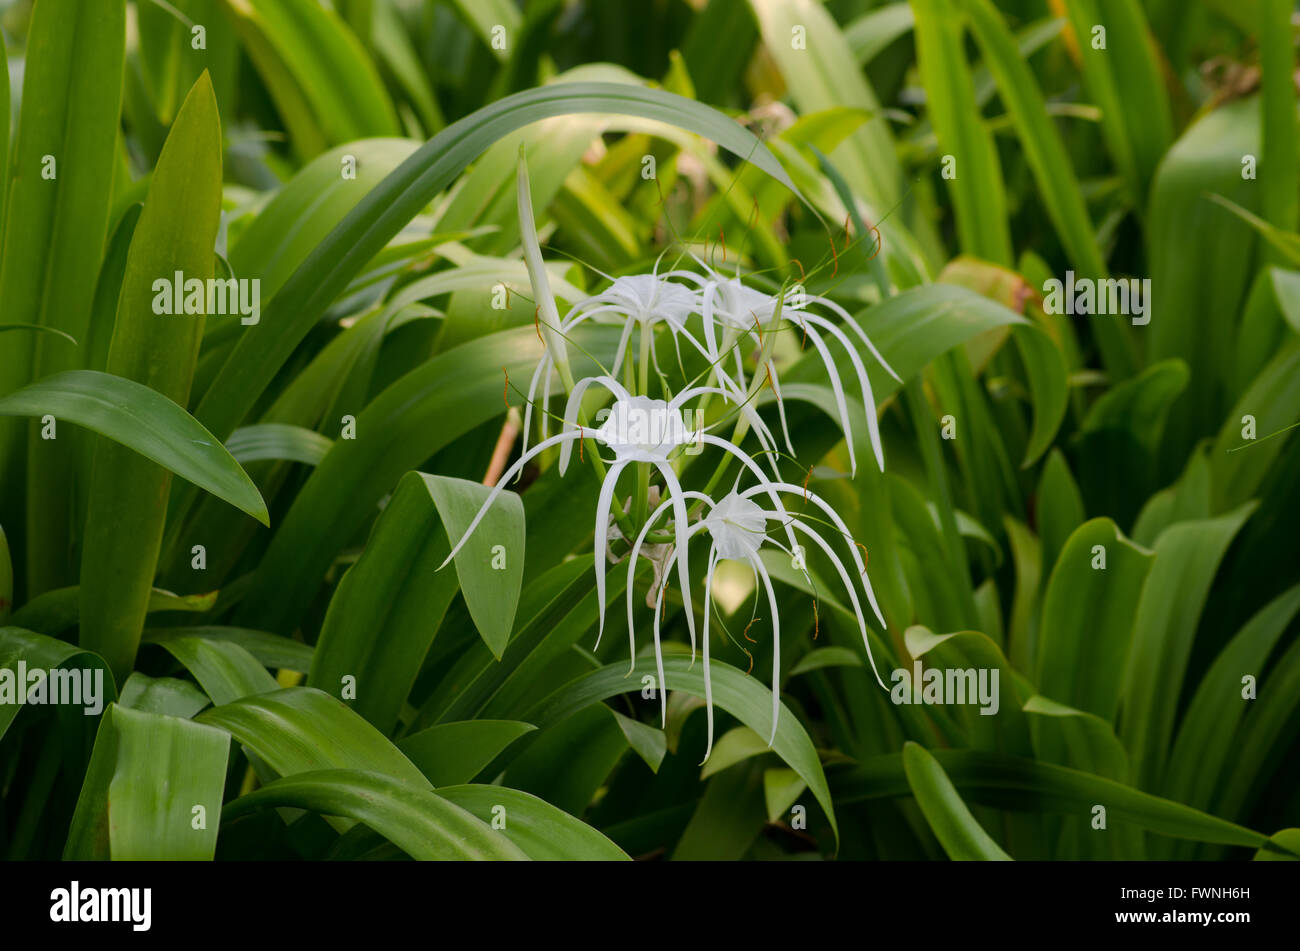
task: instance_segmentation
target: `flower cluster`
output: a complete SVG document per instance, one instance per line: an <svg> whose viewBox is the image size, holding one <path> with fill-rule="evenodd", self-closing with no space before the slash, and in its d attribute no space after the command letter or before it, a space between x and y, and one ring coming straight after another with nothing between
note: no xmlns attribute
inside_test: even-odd
<svg viewBox="0 0 1300 951"><path fill-rule="evenodd" d="M550 313L545 352L530 381L525 411L523 452L505 473L444 562L458 553L503 488L540 452L559 446L559 472L566 473L575 443L588 439L599 447L589 454L603 476L594 519L595 575L600 617L597 644L605 626L606 563L627 560L627 614L633 666L636 655L633 579L640 556L656 562L652 628L662 714L667 715L660 627L665 587L674 567L694 659L697 636L689 552L691 538L704 533L709 540L700 635L708 726L708 758L714 734L710 669L710 625L713 576L719 561L744 563L770 606L773 641L771 744L779 719L780 623L774 584L760 553L765 548L777 549L802 566L801 538L823 552L844 585L874 669L859 586L882 628L884 622L858 549L842 519L822 498L782 477L777 440L752 405L761 387L769 382L775 396L786 450L794 455L769 334L784 325L797 329L822 359L855 470L853 430L844 389L829 342L841 346L855 372L877 465L883 470L884 462L869 379L855 340L893 374L858 323L834 301L797 292L765 293L699 262L702 271L676 270L611 278L607 289L582 301L559 319L541 263L521 156L519 206L525 253L540 319ZM565 342L585 322L611 323L621 328L612 364L605 373L572 381ZM672 340L679 368L683 344L705 365L704 381L685 381L675 390L660 364L658 345ZM686 490L680 482L684 457L713 449L721 456L705 491ZM568 394L558 434L551 434L547 416L556 371ZM582 416L583 401L597 387L613 400L593 427ZM637 474L638 494L626 512L615 500L620 477L630 468ZM855 571L850 571L823 532L847 539ZM730 465L741 467L730 490L716 498L710 493ZM703 425L704 410L691 404L712 401L728 409L710 425ZM738 445L752 431L767 469ZM539 441L528 445L535 408L539 418ZM804 505L794 512L784 504L796 496ZM730 439L714 431L731 424ZM663 487L648 484L657 475Z"/></svg>

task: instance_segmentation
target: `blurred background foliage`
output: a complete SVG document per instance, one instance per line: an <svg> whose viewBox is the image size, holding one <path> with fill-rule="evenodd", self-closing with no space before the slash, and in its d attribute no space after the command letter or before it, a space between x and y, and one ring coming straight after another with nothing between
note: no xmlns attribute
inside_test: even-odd
<svg viewBox="0 0 1300 951"><path fill-rule="evenodd" d="M0 706L0 849L10 858L506 857L780 859L1281 857L1300 849L1300 436L1300 162L1297 155L1296 10L1290 0L176 0L10 0L1 13L8 69L0 337L0 649L4 664L105 671L112 706L100 717ZM499 529L524 539L524 562L507 585L467 563L435 576L471 491L518 427L502 401L540 355L515 212L515 159L523 142L552 283L564 303L688 248L770 290L797 279L852 311L905 382L871 372L885 448L888 470L849 469L820 362L785 334L777 350L812 488L834 504L865 549L889 626L873 633L882 668L998 669L1000 709L896 704L874 682L850 612L776 561L783 608L783 727L772 749L765 742L771 645L758 626L717 646L719 740L705 766L700 672L689 664L679 594L667 598L669 718L627 677L618 583L598 652L589 571L594 475L533 465ZM181 270L261 280L262 321L160 322L147 308L153 278ZM1066 276L1150 279L1149 322L1046 313L1043 286ZM715 142L739 123L770 148L807 201ZM730 631L744 628L749 594L742 576L716 608ZM45 415L58 417L58 440L40 438Z"/></svg>

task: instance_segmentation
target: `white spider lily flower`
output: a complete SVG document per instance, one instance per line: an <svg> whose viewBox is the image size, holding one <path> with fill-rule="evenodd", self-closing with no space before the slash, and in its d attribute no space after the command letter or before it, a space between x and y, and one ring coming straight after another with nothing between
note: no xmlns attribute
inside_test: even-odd
<svg viewBox="0 0 1300 951"><path fill-rule="evenodd" d="M700 428L690 429L683 414L682 404L713 389L702 387L686 389L669 401L631 394L618 381L608 376L588 377L577 382L567 402L562 433L539 441L505 471L439 569L446 566L463 546L505 486L540 452L555 445L562 446L558 465L561 476L568 468L574 442L588 437L615 452L600 489L595 517L594 543L597 596L600 612L597 646L604 627L605 579L605 555L608 546L610 513L618 478L627 466L639 462L652 465L664 480L667 496L661 507L672 507L674 514L675 545L684 552L688 522L685 495L669 458L678 450L689 445L712 445L732 454L765 484L769 484L760 469L739 447ZM585 391L599 384L616 398L601 425L593 430L578 427L577 416ZM694 645L694 619L690 607L689 573L686 558L678 559L679 582L682 586L692 643Z"/></svg>
<svg viewBox="0 0 1300 951"><path fill-rule="evenodd" d="M852 428L840 375L823 335L828 335L841 345L848 355L857 377L866 412L870 442L880 470L884 471L883 451L875 411L875 402L867 371L858 350L839 324L810 308L814 306L826 308L842 321L892 377L902 382L859 325L844 308L827 298L791 292L780 295L770 295L747 286L737 277L725 278L709 268L710 277L694 276L701 285L701 312L704 322L704 334L713 360L720 360L727 349L735 350L736 374L741 387L745 386L743 362L736 342L746 338L752 340L761 351L763 330L770 327L780 302L782 317L798 325L817 351L825 367L845 435L852 474L856 474L856 461ZM770 377L787 446L792 451L778 374L774 361L769 358L759 367ZM677 276L687 276L693 272L671 272ZM722 341L718 340L718 327L723 331Z"/></svg>
<svg viewBox="0 0 1300 951"><path fill-rule="evenodd" d="M708 514L689 528L687 538L707 530L711 539L705 583L702 647L708 737L705 761L711 753L714 729L709 646L712 578L718 561L733 560L748 563L754 575L755 585L765 590L772 615L773 638L772 707L772 729L768 743L774 742L779 716L780 623L774 586L758 552L766 542L794 557L796 549L793 534L795 529L816 544L827 556L847 591L876 680L884 687L874 661L862 606L848 571L827 540L804 520L787 512L777 501L775 510L765 510L753 500L756 495L781 493L799 495L822 511L840 534L852 541L849 531L832 507L817 495L791 483L764 483L742 491L734 491L715 502L703 493L689 492L685 495L709 506ZM627 593L628 628L633 667L636 659L633 613L633 582L636 560L650 528L667 508L665 502L650 516L629 553ZM659 626L664 586L660 586L656 597L653 624L655 658L660 687L665 684ZM851 550L867 599L882 629L886 626L855 542ZM790 534L790 548L768 536L768 521L780 521ZM673 559L685 560L685 552L679 543L663 573L670 571ZM666 724L666 695L661 692L661 718Z"/></svg>
<svg viewBox="0 0 1300 951"><path fill-rule="evenodd" d="M624 323L609 375L617 378L627 357L632 331L638 328L642 334L652 333L655 326L665 323L671 331L675 345L679 347L682 336L700 353L707 356L707 347L687 331L686 322L699 308L699 292L683 284L652 273L618 277L603 291L576 304L559 324L558 336L565 340L579 324L613 315ZM530 429L533 407L540 385L543 407L549 404L551 392L551 373L554 365L549 345L530 380L523 429L525 450ZM545 439L549 433L547 417L544 410L541 414L540 435Z"/></svg>

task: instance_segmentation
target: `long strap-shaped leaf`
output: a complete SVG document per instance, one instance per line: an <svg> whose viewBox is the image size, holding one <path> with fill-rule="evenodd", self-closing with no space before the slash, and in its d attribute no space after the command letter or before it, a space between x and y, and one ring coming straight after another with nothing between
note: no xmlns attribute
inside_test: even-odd
<svg viewBox="0 0 1300 951"><path fill-rule="evenodd" d="M919 806L947 854L954 860L1007 860L1011 859L979 824L938 762L931 754L917 743L907 742L901 754L907 781Z"/></svg>
<svg viewBox="0 0 1300 951"><path fill-rule="evenodd" d="M178 404L144 385L121 377L92 370L73 370L49 377L0 398L0 416L54 416L57 421L80 425L125 446L245 512L264 524L269 524L268 512L257 488L229 451Z"/></svg>
<svg viewBox="0 0 1300 951"><path fill-rule="evenodd" d="M595 670L567 684L541 703L524 719L544 729L588 705L619 694L640 689L640 680L627 677L627 670L619 663ZM731 666L715 661L712 667L713 702L762 736L771 732L771 694L765 686ZM782 703L773 749L807 784L824 811L838 842L838 828L831 797L816 750L796 716ZM690 657L670 656L663 661L666 688L703 696L706 687L700 666L692 666Z"/></svg>
<svg viewBox="0 0 1300 951"><path fill-rule="evenodd" d="M1095 805L1105 805L1110 822L1127 822L1149 831L1180 838L1242 846L1276 848L1263 834L1177 803L1092 774L1019 757L990 752L961 750L934 750L932 754L957 789L971 801L1002 808L1078 816L1079 822L1089 822ZM835 800L842 806L866 800L912 796L900 752L871 758L835 777Z"/></svg>
<svg viewBox="0 0 1300 951"><path fill-rule="evenodd" d="M526 860L529 856L508 838L495 831L488 824L427 788L407 784L383 774L358 770L331 769L302 773L275 781L228 804L222 815L225 822L270 806L291 806L358 820L384 836L417 860Z"/></svg>

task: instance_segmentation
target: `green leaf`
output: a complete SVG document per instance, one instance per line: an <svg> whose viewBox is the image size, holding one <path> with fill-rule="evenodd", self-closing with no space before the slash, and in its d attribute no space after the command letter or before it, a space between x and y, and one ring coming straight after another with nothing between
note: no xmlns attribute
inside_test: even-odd
<svg viewBox="0 0 1300 951"><path fill-rule="evenodd" d="M252 462L270 460L286 460L311 465L319 463L333 445L333 440L305 427L274 423L266 423L237 429L226 441L226 449L240 465Z"/></svg>
<svg viewBox="0 0 1300 951"><path fill-rule="evenodd" d="M215 705L227 704L244 697L269 693L279 689L279 685L255 657L237 643L172 633L155 637L154 641L168 651L192 674Z"/></svg>
<svg viewBox="0 0 1300 951"><path fill-rule="evenodd" d="M1276 301L1287 323L1293 331L1300 333L1300 271L1275 267L1268 270Z"/></svg>
<svg viewBox="0 0 1300 951"><path fill-rule="evenodd" d="M953 0L912 0L919 71L926 91L926 109L937 133L940 152L956 161L954 176L945 174L953 201L960 247L965 252L1004 266L1013 263L1006 195L993 136L983 122L963 48L963 26Z"/></svg>
<svg viewBox="0 0 1300 951"><path fill-rule="evenodd" d="M667 752L667 739L664 731L633 719L611 709L610 712L630 746L652 771L657 773Z"/></svg>
<svg viewBox="0 0 1300 951"><path fill-rule="evenodd" d="M11 620L15 624L51 635L57 635L79 624L81 615L81 588L75 586L47 592L28 602L14 614ZM210 611L216 603L217 592L199 595L180 596L155 587L150 591L147 613L176 611L198 613Z"/></svg>
<svg viewBox="0 0 1300 951"><path fill-rule="evenodd" d="M263 300L269 302L312 251L364 197L418 148L419 143L409 139L383 138L349 142L313 159L281 187L230 247L230 265L238 277L260 277ZM341 173L346 155L355 158L355 178L345 178Z"/></svg>
<svg viewBox="0 0 1300 951"><path fill-rule="evenodd" d="M6 192L3 253L0 263L0 300L4 301L4 322L47 326L80 341L86 339L95 282L108 230L121 101L126 38L126 0L41 0L32 8L22 69L22 105L12 145L4 126L8 173L0 186ZM0 420L0 484L6 487L0 503L0 519L14 535L26 519L27 591L32 596L74 580L68 554L73 526L71 511L74 457L70 440L42 440L36 427ZM0 348L0 393L9 393L34 379L84 365L87 353L57 334L8 334ZM29 452L25 494L22 450Z"/></svg>
<svg viewBox="0 0 1300 951"><path fill-rule="evenodd" d="M164 677L154 678L137 671L130 674L117 702L122 706L144 712L188 719L210 703L209 697L188 681Z"/></svg>
<svg viewBox="0 0 1300 951"><path fill-rule="evenodd" d="M1057 449L1053 449L1048 457L1039 482L1035 508L1035 512L1042 548L1042 564L1050 572L1070 535L1084 522L1085 514L1082 498L1063 454Z"/></svg>
<svg viewBox="0 0 1300 951"><path fill-rule="evenodd" d="M18 323L16 324L0 324L0 333L16 331L23 331L54 334L70 342L73 346L77 346L77 340L63 331L53 327L49 327L33 324L26 324Z"/></svg>
<svg viewBox="0 0 1300 951"><path fill-rule="evenodd" d="M1130 198L1142 214L1149 186L1159 161L1173 141L1173 120L1156 47L1139 0L1074 0L1063 5L1070 19L1084 79L1090 98L1100 108L1103 139L1129 190ZM1099 26L1105 30L1105 45L1099 49L1093 45L1094 29Z"/></svg>
<svg viewBox="0 0 1300 951"><path fill-rule="evenodd" d="M1005 516L1004 525L1011 551L1011 559L1015 567L1015 587L1008 625L1009 655L1017 669L1027 671L1035 668L1039 654L1040 620L1039 609L1039 590L1045 579L1040 541L1027 527L1009 516Z"/></svg>
<svg viewBox="0 0 1300 951"><path fill-rule="evenodd" d="M211 860L214 855L229 749L228 733L184 719L112 705L103 716L64 852L64 860Z"/></svg>
<svg viewBox="0 0 1300 951"><path fill-rule="evenodd" d="M295 640L261 631L241 628L218 626L187 626L179 627L146 629L143 639L144 643L162 643L171 638L188 637L221 642L232 642L247 651L263 666L273 669L284 669L305 673L309 670L314 651L312 647Z"/></svg>
<svg viewBox="0 0 1300 951"><path fill-rule="evenodd" d="M408 471L421 465L442 447L506 410L500 399L504 386L503 367L514 382L533 371L542 349L532 326L477 339L439 355L412 370L371 401L357 417L358 440L338 440L306 482L272 540L237 615L241 623L271 631L292 631L338 552L363 528L378 503Z"/></svg>
<svg viewBox="0 0 1300 951"><path fill-rule="evenodd" d="M1294 433L1293 427L1300 419L1300 341L1293 339L1285 342L1237 402L1224 422L1210 452L1209 463L1213 512L1220 512L1239 505L1257 495L1266 478L1276 469L1278 460ZM1254 418L1255 440L1243 439L1243 433L1249 421L1243 418L1248 415Z"/></svg>
<svg viewBox="0 0 1300 951"><path fill-rule="evenodd" d="M851 22L844 28L844 37L852 49L856 60L860 65L865 66L897 39L912 29L914 21L913 10L907 1L888 3L867 12Z"/></svg>
<svg viewBox="0 0 1300 951"><path fill-rule="evenodd" d="M1259 690L1259 699L1252 702L1223 773L1224 784L1218 795L1215 810L1227 815L1245 818L1259 798L1260 794L1286 760L1282 753L1295 739L1300 707L1300 640L1291 643L1270 671Z"/></svg>
<svg viewBox="0 0 1300 951"><path fill-rule="evenodd" d="M1036 685L1044 695L1113 723L1118 710L1125 667L1134 637L1134 624L1144 583L1153 564L1153 556L1124 537L1110 519L1098 518L1084 523L1067 539L1047 584L1038 641Z"/></svg>
<svg viewBox="0 0 1300 951"><path fill-rule="evenodd" d="M232 734L281 777L324 769L361 770L383 774L400 783L428 790L430 781L389 740L341 702L317 689L296 687L243 698L214 707L198 715L196 721L216 726Z"/></svg>
<svg viewBox="0 0 1300 951"><path fill-rule="evenodd" d="M522 736L536 729L532 724L505 720L468 720L435 725L402 738L397 743L398 749L412 761L436 788L470 782L501 753Z"/></svg>
<svg viewBox="0 0 1300 951"><path fill-rule="evenodd" d="M1135 784L1148 789L1162 788L1163 772L1171 743L1178 700L1200 616L1217 568L1233 538L1257 506L1252 501L1216 519L1178 523L1169 528L1156 540L1154 564L1144 583L1133 628L1133 639L1123 682L1123 715L1119 730L1134 767Z"/></svg>
<svg viewBox="0 0 1300 951"><path fill-rule="evenodd" d="M707 762L703 764L699 779L704 780L746 759L770 752L766 740L749 727L737 727L728 731L718 738Z"/></svg>
<svg viewBox="0 0 1300 951"><path fill-rule="evenodd" d="M886 119L881 114L881 103L856 63L852 49L829 12L819 4L790 0L750 0L750 5L759 24L764 44L779 68L798 111L807 114L837 106L861 108L873 116L830 155L855 193L860 194L882 216L898 200L902 177L893 139ZM804 43L796 49L794 27L799 27Z"/></svg>
<svg viewBox="0 0 1300 951"><path fill-rule="evenodd" d="M1277 845L1287 850L1290 854L1286 854L1261 848L1255 852L1254 861L1300 861L1300 829L1292 828L1282 830L1270 838Z"/></svg>
<svg viewBox="0 0 1300 951"><path fill-rule="evenodd" d="M803 780L793 769L765 769L763 776L764 794L769 822L777 822L789 812L807 786Z"/></svg>
<svg viewBox="0 0 1300 951"><path fill-rule="evenodd" d="M417 860L519 860L529 858L510 839L422 784L413 785L382 773L355 769L325 769L299 773L272 782L227 804L222 821L230 821L260 809L281 806L296 807L362 822Z"/></svg>
<svg viewBox="0 0 1300 951"><path fill-rule="evenodd" d="M1165 419L1174 401L1185 389L1189 380L1189 370L1181 360L1171 359L1152 364L1135 377L1122 381L1105 392L1090 408L1082 428L1083 432L1113 429L1123 430L1131 435L1136 446L1153 455L1157 450Z"/></svg>
<svg viewBox="0 0 1300 951"><path fill-rule="evenodd" d="M745 762L710 779L671 856L673 861L699 861L710 860L733 861L742 859L762 832L766 817L762 769L757 762Z"/></svg>
<svg viewBox="0 0 1300 951"><path fill-rule="evenodd" d="M108 409L120 431L96 442L89 483L81 578L84 608L80 640L102 654L122 680L130 669L141 635L149 590L156 573L174 457L180 456L197 467L178 473L205 488L220 486L219 495L266 522L266 509L252 483L222 448L185 413L203 325L202 315L160 315L155 311L158 280L205 281L213 277L213 249L220 218L222 170L221 132L212 84L204 72L183 103L162 150L131 242L106 369L117 381L93 371L79 371L75 381L65 375L36 385L60 385L63 394L79 386L82 403L92 397L101 424ZM98 392L86 393L83 387L93 383ZM130 442L122 438L122 429L134 437Z"/></svg>
<svg viewBox="0 0 1300 951"><path fill-rule="evenodd" d="M0 623L4 623L9 618L14 602L14 577L12 557L7 538L1 525L0 528Z"/></svg>
<svg viewBox="0 0 1300 951"><path fill-rule="evenodd" d="M922 812L949 857L957 861L988 860L1006 861L1011 859L977 822L937 760L919 744L909 741L903 746L902 759L908 783Z"/></svg>
<svg viewBox="0 0 1300 951"><path fill-rule="evenodd" d="M943 672L944 680L954 692L947 698L957 705L953 718L965 734L966 745L984 749L996 749L1013 754L1028 755L1030 751L1029 728L1021 709L1028 697L1018 684L1014 672L998 647L988 636L980 632L966 631L947 634L936 634L920 625L914 625L905 632L904 638L908 653L928 668ZM979 675L987 671L988 697L983 692ZM928 670L921 684L913 682L911 687L914 692L924 691ZM974 679L963 676L968 670L975 673ZM996 684L991 677L995 671L997 675Z"/></svg>
<svg viewBox="0 0 1300 951"><path fill-rule="evenodd" d="M111 703L116 697L114 682L101 657L66 642L15 626L0 626L0 671L8 672L16 681L19 662L24 663L29 671L69 670L88 671L93 678L95 672L100 670L105 688L97 699L101 705ZM0 738L1 740L24 706L16 702L16 697L7 697L0 705ZM80 719L89 707L73 709L72 705L60 705L58 709ZM9 690L16 690L17 684L12 680L7 686ZM83 704L91 698L83 697Z"/></svg>
<svg viewBox="0 0 1300 951"><path fill-rule="evenodd" d="M1089 823L1094 805L1105 805L1110 821L1129 823L1159 834L1205 842L1260 847L1268 840L1262 834L1194 809L1088 773L1023 758L981 751L937 750L931 753L954 785L969 801L992 806L1065 815L1077 823ZM904 796L911 794L900 753L874 757L845 772L836 787L836 799L843 805L874 799Z"/></svg>
<svg viewBox="0 0 1300 951"><path fill-rule="evenodd" d="M1298 136L1296 116L1297 100L1294 79L1296 60L1293 38L1293 5L1283 0L1259 0L1258 29L1261 77L1261 127L1260 185L1263 192L1261 207L1272 223L1288 231L1294 231L1300 223L1300 188L1292 171L1296 161Z"/></svg>
<svg viewBox="0 0 1300 951"><path fill-rule="evenodd" d="M504 62L510 59L520 36L521 16L519 9L511 0L452 0L460 14L491 50L496 58ZM500 44L493 31L503 31L504 48Z"/></svg>
<svg viewBox="0 0 1300 951"><path fill-rule="evenodd" d="M1227 772L1224 767L1233 757L1233 746L1242 742L1240 723L1254 701L1245 699L1243 677L1250 674L1259 683L1263 679L1266 661L1300 609L1300 585L1283 593L1258 611L1225 646L1203 676L1180 722L1178 733L1171 752L1162 790L1171 797L1198 808L1210 808Z"/></svg>
<svg viewBox="0 0 1300 951"><path fill-rule="evenodd" d="M310 158L328 146L371 136L395 135L399 130L396 113L373 63L359 41L334 10L310 0L225 0L226 10L248 54L265 81L280 114L288 126L292 143L301 157Z"/></svg>
<svg viewBox="0 0 1300 951"><path fill-rule="evenodd" d="M826 647L812 650L799 659L789 672L790 678L815 670L830 667L865 667L863 661L854 651L844 647Z"/></svg>
<svg viewBox="0 0 1300 951"><path fill-rule="evenodd" d="M640 683L628 680L626 668L619 664L614 664L582 676L561 688L540 704L527 719L544 729L592 703L623 693L640 689ZM715 660L711 672L713 700L718 707L735 716L744 724L759 734L771 734L771 693L766 687L727 664ZM782 703L776 737L771 749L803 778L822 807L837 838L838 830L828 787L814 747L793 713ZM665 656L664 669L667 688L704 696L703 670L692 668L689 657Z"/></svg>
<svg viewBox="0 0 1300 951"><path fill-rule="evenodd" d="M502 492L454 559L461 592L476 627L490 650L500 660L511 631L518 602L524 562L524 537L523 506L517 493ZM492 489L479 483L440 476L421 475L449 539L460 540L483 504L492 493Z"/></svg>
<svg viewBox="0 0 1300 951"><path fill-rule="evenodd" d="M1094 715L1054 701L1042 695L1035 695L1024 703L1024 712L1033 715L1029 719L1036 758L1122 782L1128 779L1128 761L1124 750L1109 723Z"/></svg>
<svg viewBox="0 0 1300 951"><path fill-rule="evenodd" d="M1184 132L1162 160L1152 186L1147 232L1150 279L1153 292L1149 314L1147 356L1152 362L1177 356L1186 363L1195 384L1181 396L1167 423L1162 449L1169 478L1190 452L1196 440L1211 433L1223 416L1234 373L1234 361L1225 357L1238 349L1237 320L1255 275L1257 241L1248 227L1215 202L1219 195L1258 210L1261 193L1258 182L1242 178L1242 156L1260 154L1260 99L1256 96L1228 102L1200 115Z"/></svg>
<svg viewBox="0 0 1300 951"><path fill-rule="evenodd" d="M549 803L525 792L502 786L474 785L456 785L439 788L437 794L486 822L492 821L494 808L503 807L505 824L502 834L534 860L547 861L597 860L602 861L627 861L629 857L602 833Z"/></svg>
<svg viewBox="0 0 1300 951"><path fill-rule="evenodd" d="M351 707L385 733L391 731L457 589L457 578L449 571L437 571L451 547L428 488L434 477L409 472L401 481L376 523L358 561L345 573L330 601L307 682L341 698L348 676L354 688Z"/></svg>
<svg viewBox="0 0 1300 951"><path fill-rule="evenodd" d="M267 509L252 481L226 449L192 417L170 399L144 385L111 374L82 370L63 372L0 398L0 415L21 416L54 415L57 420L75 423L114 441L195 484L268 525Z"/></svg>
<svg viewBox="0 0 1300 951"><path fill-rule="evenodd" d="M540 725L538 734L510 764L505 777L506 784L533 794L574 815L583 815L598 791L629 749L628 737L601 703L592 703L558 722Z"/></svg>

